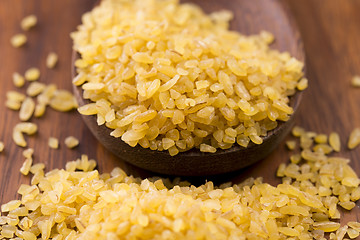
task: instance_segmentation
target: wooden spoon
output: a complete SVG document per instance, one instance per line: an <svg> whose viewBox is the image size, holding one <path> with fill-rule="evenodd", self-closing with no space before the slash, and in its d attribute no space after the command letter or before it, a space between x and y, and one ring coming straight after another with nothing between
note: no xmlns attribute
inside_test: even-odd
<svg viewBox="0 0 360 240"><path fill-rule="evenodd" d="M293 125L295 114L301 99L301 92L297 92L290 100L290 104L294 109L294 113L288 122L279 122L277 128L269 132L267 136L263 138L263 143L260 145L250 143L248 147L244 148L236 145L229 149L225 150L218 149L216 153L203 153L196 149L181 153L172 157L165 151L153 151L149 149L145 149L138 145L135 147L131 147L119 138L115 138L110 135L111 130L104 126L97 126L96 116L82 116L89 129L102 144L120 158L132 164L144 169L159 173L172 175L185 176L202 176L220 174L237 170L250 165L264 158L273 151L288 133ZM191 2L201 6L204 11L208 13L223 9L231 10L234 14L235 18L231 23L231 29L238 31L244 34L257 34L262 30L266 30L274 34L276 40L272 47L281 51L288 51L293 56L301 61L305 61L305 56L302 43L298 29L288 9L283 4L276 0L194 0L185 0L181 2ZM74 86L74 92L80 106L90 103L88 99L83 99L81 87ZM78 55L75 51L73 57L73 63L77 59ZM73 78L76 72L73 66Z"/></svg>

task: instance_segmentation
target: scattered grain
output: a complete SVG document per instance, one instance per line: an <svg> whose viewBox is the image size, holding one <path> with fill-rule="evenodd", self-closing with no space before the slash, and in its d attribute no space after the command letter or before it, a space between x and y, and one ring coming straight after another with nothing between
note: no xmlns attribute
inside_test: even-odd
<svg viewBox="0 0 360 240"><path fill-rule="evenodd" d="M51 137L50 137L48 141L48 146L53 149L58 149L59 145L59 142L57 138Z"/></svg>
<svg viewBox="0 0 360 240"><path fill-rule="evenodd" d="M351 85L354 87L359 88L360 86L360 76L357 75L353 77L351 81Z"/></svg>
<svg viewBox="0 0 360 240"><path fill-rule="evenodd" d="M296 146L296 141L292 141L288 140L290 141L286 141L286 145L289 150L294 150Z"/></svg>
<svg viewBox="0 0 360 240"><path fill-rule="evenodd" d="M24 94L14 91L8 91L6 94L7 99L5 103L6 107L13 110L19 110L21 107L22 102L24 101L26 97Z"/></svg>
<svg viewBox="0 0 360 240"><path fill-rule="evenodd" d="M66 138L64 142L67 147L70 148L74 148L78 146L79 144L79 140L76 138L72 136L70 136Z"/></svg>
<svg viewBox="0 0 360 240"><path fill-rule="evenodd" d="M308 86L308 80L307 78L303 78L298 82L297 87L297 89L301 91L305 90Z"/></svg>
<svg viewBox="0 0 360 240"><path fill-rule="evenodd" d="M58 55L54 52L50 52L47 57L46 60L46 64L47 68L51 69L55 67L58 61Z"/></svg>
<svg viewBox="0 0 360 240"><path fill-rule="evenodd" d="M341 144L339 134L335 132L332 132L329 137L329 142L330 146L335 150L333 151L340 152L341 148Z"/></svg>
<svg viewBox="0 0 360 240"><path fill-rule="evenodd" d="M35 107L34 116L36 117L40 117L44 115L46 110L46 104L42 103L38 103Z"/></svg>
<svg viewBox="0 0 360 240"><path fill-rule="evenodd" d="M16 145L23 147L26 147L27 146L27 142L26 142L22 132L15 128L14 127L12 135L13 141L14 141Z"/></svg>
<svg viewBox="0 0 360 240"><path fill-rule="evenodd" d="M20 102L24 101L26 97L27 96L23 94L15 91L7 91L6 94L6 96L8 100L12 100Z"/></svg>
<svg viewBox="0 0 360 240"><path fill-rule="evenodd" d="M347 231L347 235L348 235L350 239L354 239L358 237L359 235L359 231L351 228L348 228Z"/></svg>
<svg viewBox="0 0 360 240"><path fill-rule="evenodd" d="M49 102L49 105L54 109L61 112L72 111L70 110L75 109L78 107L77 104L75 97L74 98L73 94L66 90L56 90L53 95Z"/></svg>
<svg viewBox="0 0 360 240"><path fill-rule="evenodd" d="M23 164L21 168L20 167L20 171L23 175L27 175L29 174L33 159L32 161L32 158L26 158L26 159Z"/></svg>
<svg viewBox="0 0 360 240"><path fill-rule="evenodd" d="M24 76L27 81L35 81L39 79L40 75L40 70L37 68L31 68L27 70L26 71Z"/></svg>
<svg viewBox="0 0 360 240"><path fill-rule="evenodd" d="M43 92L46 86L45 84L37 82L31 82L31 83L28 87L26 91L27 95L31 97L34 97L38 95Z"/></svg>
<svg viewBox="0 0 360 240"><path fill-rule="evenodd" d="M24 86L25 82L25 80L23 76L17 72L14 72L12 76L13 83L15 86L20 88L20 87Z"/></svg>
<svg viewBox="0 0 360 240"><path fill-rule="evenodd" d="M21 24L21 28L26 31L35 26L36 26L37 22L37 17L34 15L29 15L22 19Z"/></svg>
<svg viewBox="0 0 360 240"><path fill-rule="evenodd" d="M7 99L5 103L5 106L10 109L12 110L16 110L16 111L20 109L21 107L21 102L13 100Z"/></svg>
<svg viewBox="0 0 360 240"><path fill-rule="evenodd" d="M359 145L360 143L360 128L356 128L351 132L348 142L348 147L349 149L353 149Z"/></svg>
<svg viewBox="0 0 360 240"><path fill-rule="evenodd" d="M33 152L34 154L34 149L30 148L27 149L23 151L23 156L27 159L28 158L32 158Z"/></svg>
<svg viewBox="0 0 360 240"><path fill-rule="evenodd" d="M328 136L325 134L317 134L314 139L316 143L324 144L328 142Z"/></svg>
<svg viewBox="0 0 360 240"><path fill-rule="evenodd" d="M16 48L18 48L24 45L27 41L27 37L23 34L17 34L13 36L10 41L12 46Z"/></svg>
<svg viewBox="0 0 360 240"><path fill-rule="evenodd" d="M43 239L116 239L120 237L183 239L187 238L216 239L251 239L266 238L279 239L291 237L302 239L321 239L325 232L332 232L329 237L341 239L347 234L352 239L359 235L360 224L353 221L341 227L339 223L328 220L339 218L340 214L336 208L337 204L350 211L355 205L354 201L360 199L359 178L344 159L325 156L330 152L324 138L296 127L292 133L301 138L302 154L292 158L290 164L281 164L276 175L283 177L283 183L273 187L259 179L249 179L240 184L216 189L211 181L199 187L192 186L182 187L177 185L167 190L162 179L155 182L128 177L121 169L115 169L109 174L98 175L95 161L84 156L76 161L67 163L66 170L54 170L44 175L44 164L32 165L32 148L24 151L25 161L20 171L24 174L33 173L32 185L22 185L19 190L23 200L15 200L1 206L1 211L10 213L5 217L0 217L1 232L0 238L11 238L15 235L28 240ZM237 60L226 62L233 75L223 72L219 74L221 87L217 88L214 82L209 89L214 92L222 91L213 99L200 97L210 85L202 80L195 82L196 90L185 77L177 78L182 84L173 83L177 90L161 88L162 98L154 100L161 108L136 110L122 109L118 114L121 119L115 119L115 110L103 111L115 102L122 102L124 98L116 99L113 94L109 99L99 98L93 91L101 91L109 86L90 83L85 88L90 99L97 99L93 105L79 108L79 112L86 114L98 114L98 118L103 118L105 123L126 118L130 114L135 114L126 125L129 129L114 128L131 140L135 138L145 146L147 140L149 148L160 131L163 137L157 140L161 147L168 150L171 155L175 155L180 151L177 147L191 143L204 152L216 152L216 147L199 142L195 145L196 137L211 136L219 145L225 142L235 142L246 147L250 140L259 145L262 140L255 127L238 130L238 126L230 125L222 126L212 125L207 120L215 117L204 102L211 100L227 121L240 121L246 116L247 120L260 111L248 102L258 95L257 91L250 91L239 84L231 86L235 76L247 76L246 70L236 65ZM190 77L200 73L192 72L197 66L204 68L211 79L216 78L218 73L211 67L219 62L205 60L201 61L187 60L182 67L175 68L171 66L173 59L188 54L184 46L175 44L171 59L159 60L159 78L143 96L152 98L160 87L159 83L180 75ZM133 102L142 93L126 82L140 72L151 76L158 73L145 73L140 69L130 69L122 74L126 84L121 87ZM22 133L33 134L37 131L36 125L31 123L19 123L14 129L13 138L18 145L27 146ZM56 92L52 107L62 112L76 107L75 101L67 94ZM269 119L273 122L278 119L279 110L290 115L292 109L280 102L274 102L277 110L270 113ZM152 64L154 60L150 53L135 53L130 58L143 64ZM226 23L231 18L228 12L211 14L212 21ZM172 20L178 25L185 25L188 19L187 10L182 11ZM301 72L301 67L293 57L285 65L287 71ZM355 128L350 137L348 147L353 148L360 143L360 135ZM273 101L280 95L273 87L267 86L264 95ZM330 134L329 143L334 150L340 151L338 135ZM106 51L106 58L111 60L122 56L120 48L116 51ZM70 148L77 146L79 142L75 137L67 137L64 143ZM248 76L251 84L260 84L267 76ZM199 98L190 99L179 89L181 84ZM185 116L178 121L167 121L166 114L172 117L180 112ZM90 15L84 15L84 27L94 27ZM267 43L272 42L272 34L261 33L260 38ZM307 79L301 79L296 85L299 90L307 88ZM105 66L97 62L90 70L99 73ZM128 56L136 50L129 43L123 50ZM237 102L228 97L234 93L247 101ZM152 42L144 44L148 50L155 49L159 43ZM183 105L173 113L158 113L166 108L170 109ZM151 34L161 34L161 28L156 27ZM90 64L84 61L76 66L85 68ZM202 125L210 126L216 130L200 129ZM294 149L297 143L287 143L289 149ZM185 105L173 99L189 100ZM317 152L311 151L313 138L318 144L312 148ZM106 44L112 46L117 42L108 40ZM102 5L113 7L107 0ZM125 54L121 61L130 61ZM216 55L216 48L211 48L212 54ZM60 104L61 100L69 103L65 106ZM177 130L173 125L182 124ZM7 98L20 103L25 100L16 100ZM85 78L75 82L86 82ZM161 120L164 125L156 125ZM145 1L137 4L150 4ZM13 216L26 216L20 219ZM126 42L126 37L119 40ZM234 109L243 111L235 113ZM242 53L234 52L235 56ZM265 65L260 67L268 70ZM101 23L107 22L107 17ZM51 102L52 96L47 100Z"/></svg>
<svg viewBox="0 0 360 240"><path fill-rule="evenodd" d="M84 155L76 161L67 163L66 170L55 170L44 174L44 164L31 165L31 151L26 154L27 159L21 170L24 174L33 173L32 185L22 185L18 191L22 196L22 201L12 201L2 206L3 212L9 212L9 216L18 213L25 217L20 221L2 223L2 228L10 231L1 233L2 237L14 235L18 228L32 233L31 237L35 239L40 237L48 239L52 234L63 239L101 239L111 236L111 239L126 238L135 234L139 237L149 239L166 233L167 238L188 239L195 231L201 239L213 239L214 235L221 239L272 239L287 239L293 237L301 239L320 239L324 237L324 232L330 232L332 237L341 239L347 234L352 239L359 235L360 223L350 222L343 226L333 220L341 217L336 205L349 210L355 206L356 197L359 187L360 180L348 164L348 160L338 157L332 157L316 152L311 152L312 146L303 151L304 159L297 157L298 161L280 165L277 172L283 183L273 186L263 183L261 179L250 178L242 183L233 185L227 184L216 188L211 181L199 187L186 185L182 187L176 181L166 189L165 184L168 180L157 179L153 182L147 179L141 180L128 176L118 167L109 174L100 174L95 169L96 163ZM161 144L168 146L170 154L176 154L177 149L173 144L173 140L186 133L177 134L172 130ZM215 148L203 143L199 145L206 152L214 152ZM301 136L315 137L317 134L303 130ZM200 231L211 227L211 231ZM54 220L57 224L49 224ZM227 131L231 136L232 130Z"/></svg>
<svg viewBox="0 0 360 240"><path fill-rule="evenodd" d="M33 123L25 122L21 123L19 123L15 126L13 130L12 137L14 141L18 146L25 147L27 146L27 142L26 142L24 137L23 134L24 133L28 135L32 135L36 133L37 131L37 125Z"/></svg>
<svg viewBox="0 0 360 240"><path fill-rule="evenodd" d="M21 121L25 121L29 120L32 116L34 112L35 108L35 103L33 99L29 97L27 97L22 104L19 113L19 117Z"/></svg>
<svg viewBox="0 0 360 240"><path fill-rule="evenodd" d="M1 212L8 212L13 210L17 208L21 205L21 201L17 200L13 200L5 204L1 205Z"/></svg>

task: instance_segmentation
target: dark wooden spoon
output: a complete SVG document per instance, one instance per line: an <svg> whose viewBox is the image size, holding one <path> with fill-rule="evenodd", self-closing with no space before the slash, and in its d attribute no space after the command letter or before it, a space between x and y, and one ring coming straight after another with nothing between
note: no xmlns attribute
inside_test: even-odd
<svg viewBox="0 0 360 240"><path fill-rule="evenodd" d="M104 126L97 126L96 116L82 116L89 129L102 144L120 158L132 164L144 169L159 173L172 175L185 176L202 176L220 174L237 170L246 167L264 158L273 151L289 132L294 123L295 114L301 99L301 92L297 92L290 100L290 104L294 109L294 113L288 122L279 122L277 128L269 132L267 136L263 138L263 142L261 145L251 144L246 148L235 145L231 148L226 150L219 150L215 153L203 153L196 149L181 153L172 157L165 151L153 151L149 149L145 149L140 146L132 147L125 143L119 138L115 138L109 135L112 130ZM288 9L280 2L276 0L194 0L185 0L181 2L191 2L200 6L208 13L223 9L227 9L233 12L235 17L231 24L231 29L238 31L244 34L257 34L262 30L266 30L274 34L276 40L272 47L281 51L288 51L293 56L302 61L306 60L301 39L298 29ZM83 99L81 87L74 86L74 92L80 106L90 103L88 99ZM74 51L73 58L73 63L79 55ZM75 76L75 70L73 66L73 76Z"/></svg>

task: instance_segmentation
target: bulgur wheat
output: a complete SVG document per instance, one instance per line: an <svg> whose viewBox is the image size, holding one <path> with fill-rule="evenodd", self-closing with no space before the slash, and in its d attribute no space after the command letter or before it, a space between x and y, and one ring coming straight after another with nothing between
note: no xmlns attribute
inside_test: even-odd
<svg viewBox="0 0 360 240"><path fill-rule="evenodd" d="M79 145L79 140L76 138L72 136L70 136L66 138L64 142L67 147L70 148L74 148Z"/></svg>
<svg viewBox="0 0 360 240"><path fill-rule="evenodd" d="M348 147L349 149L353 149L359 145L360 143L360 128L355 128L351 133L349 137L348 143Z"/></svg>
<svg viewBox="0 0 360 240"><path fill-rule="evenodd" d="M351 81L351 85L354 87L358 87L356 88L360 87L360 76L357 75L353 77Z"/></svg>
<svg viewBox="0 0 360 240"><path fill-rule="evenodd" d="M21 122L23 123L19 123L14 127L12 135L13 140L18 146L25 147L27 146L27 142L26 142L23 134L32 135L36 133L37 131L37 125L33 123L27 122Z"/></svg>
<svg viewBox="0 0 360 240"><path fill-rule="evenodd" d="M46 64L47 68L51 69L55 67L58 61L58 55L54 52L50 52L47 57L46 60Z"/></svg>
<svg viewBox="0 0 360 240"><path fill-rule="evenodd" d="M12 46L16 48L18 48L24 45L27 41L27 37L23 34L17 34L13 36L10 41Z"/></svg>
<svg viewBox="0 0 360 240"><path fill-rule="evenodd" d="M48 144L50 148L54 149L58 149L59 145L59 142L57 138L51 137L50 137L48 141Z"/></svg>
<svg viewBox="0 0 360 240"><path fill-rule="evenodd" d="M37 22L37 17L34 15L29 15L22 19L21 24L20 24L22 29L26 31L35 26L36 26Z"/></svg>
<svg viewBox="0 0 360 240"><path fill-rule="evenodd" d="M340 137L338 133L334 132L332 132L329 136L329 142L330 146L335 150L333 151L340 152L341 148L341 146Z"/></svg>
<svg viewBox="0 0 360 240"><path fill-rule="evenodd" d="M20 167L20 172L24 175L28 175L30 171L31 166L33 161L32 158L26 158L21 168Z"/></svg>
<svg viewBox="0 0 360 240"><path fill-rule="evenodd" d="M31 82L26 91L27 95L31 97L34 97L38 95L45 89L46 85L42 83L36 82Z"/></svg>
<svg viewBox="0 0 360 240"><path fill-rule="evenodd" d="M225 11L205 15L199 7L189 4L181 4L177 1L143 0L128 1L114 0L105 0L90 12L83 15L81 27L71 35L74 41L74 48L81 56L74 62L78 72L72 83L78 86L82 85L84 99L90 99L93 103L79 108L79 113L87 115L96 115L99 125L105 125L114 130L111 135L120 138L131 146L140 145L155 150L168 150L171 155L196 147L206 151L219 148L226 149L236 144L246 147L250 141L260 145L264 136L277 126L277 121L287 121L294 110L289 105L289 98L298 90L305 90L309 81L303 77L303 63L290 56L287 52L281 53L268 47L274 39L271 33L264 32L249 37L228 30L228 23L232 18L232 13ZM170 143L166 138L167 131L178 130L180 138ZM235 135L224 133L228 128L239 129ZM183 141L189 141L185 148L180 147Z"/></svg>
<svg viewBox="0 0 360 240"><path fill-rule="evenodd" d="M338 207L350 210L355 207L355 201L360 199L360 180L349 164L349 160L345 158L329 156L321 152L311 152L311 145L301 151L307 151L297 163L280 164L276 175L282 178L282 182L275 187L263 182L261 178L250 178L239 184L226 183L216 188L211 181L197 187L175 179L172 184L168 179L140 179L129 176L119 168L113 169L111 173L100 174L95 168L97 163L84 155L78 160L67 163L65 169L57 169L44 173L45 164L39 163L29 167L30 158L24 162L23 172L34 174L31 185L23 184L18 191L22 200L14 200L2 205L1 209L4 215L0 217L1 232L0 237L9 238L14 236L25 239L106 239L126 239L130 238L143 239L191 239L196 238L207 239L323 239L328 231L331 239L355 238L359 235L360 223L352 222L342 226L338 221L341 216ZM294 132L301 130L299 137L314 138L318 135L297 127ZM212 147L201 145L207 151Z"/></svg>
<svg viewBox="0 0 360 240"><path fill-rule="evenodd" d="M27 70L26 71L24 76L26 80L31 81L35 81L39 79L40 75L40 70L37 68L30 68Z"/></svg>
<svg viewBox="0 0 360 240"><path fill-rule="evenodd" d="M19 114L19 118L21 121L25 121L29 120L32 116L34 112L35 108L35 103L33 99L29 97L27 97L23 102L20 109Z"/></svg>
<svg viewBox="0 0 360 240"><path fill-rule="evenodd" d="M20 88L20 87L24 86L25 82L25 81L24 77L20 74L16 72L14 74L13 72L12 79L15 86Z"/></svg>

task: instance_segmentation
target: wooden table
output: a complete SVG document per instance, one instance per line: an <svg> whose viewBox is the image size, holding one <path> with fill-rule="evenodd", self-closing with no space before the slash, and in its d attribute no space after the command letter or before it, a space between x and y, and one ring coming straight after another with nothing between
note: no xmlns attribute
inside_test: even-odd
<svg viewBox="0 0 360 240"><path fill-rule="evenodd" d="M328 134L332 131L340 132L342 144L342 156L352 158L352 165L360 175L360 147L352 151L346 150L345 144L352 128L360 126L360 89L350 88L350 81L352 76L360 73L360 14L360 0L343 1L337 0L301 0L283 0L288 4L298 23L303 39L307 56L306 63L307 74L311 85L304 95L297 120L297 124L314 131ZM90 9L96 0L66 0L60 1L38 0L1 0L0 6L0 140L5 143L5 152L0 154L0 204L16 198L19 184L29 182L30 177L20 175L19 170L23 162L22 149L13 143L11 136L14 125L19 122L18 113L5 108L6 92L15 89L11 80L12 73L16 71L22 73L31 66L39 67L41 71L41 83L56 83L59 88L71 90L71 79L70 75L72 44L69 34L80 22L80 15ZM60 113L48 108L44 117L32 121L41 126L37 135L27 138L30 147L35 149L34 162L44 162L47 169L63 168L66 162L78 158L83 152L98 161L99 172L109 171L115 166L120 166L130 174L145 176L154 175L129 165L118 159L100 145L84 125L80 116L76 111L68 113ZM265 181L275 184L279 181L274 174L279 163L288 161L289 153L282 144L273 154L263 161L242 171L210 179L219 183L231 180L238 182L249 176L263 176ZM18 49L11 48L9 41L12 35L21 31L19 24L23 17L33 13L38 16L39 24L27 34L28 42L25 47ZM48 70L45 66L45 59L50 50L59 53L59 64L54 70ZM67 149L63 143L64 138L72 134L81 140L81 144L74 150ZM58 150L49 149L47 142L50 135L59 138L61 146ZM343 222L357 219L360 213L357 206L351 213L344 213ZM203 183L203 179L191 179L196 183Z"/></svg>

